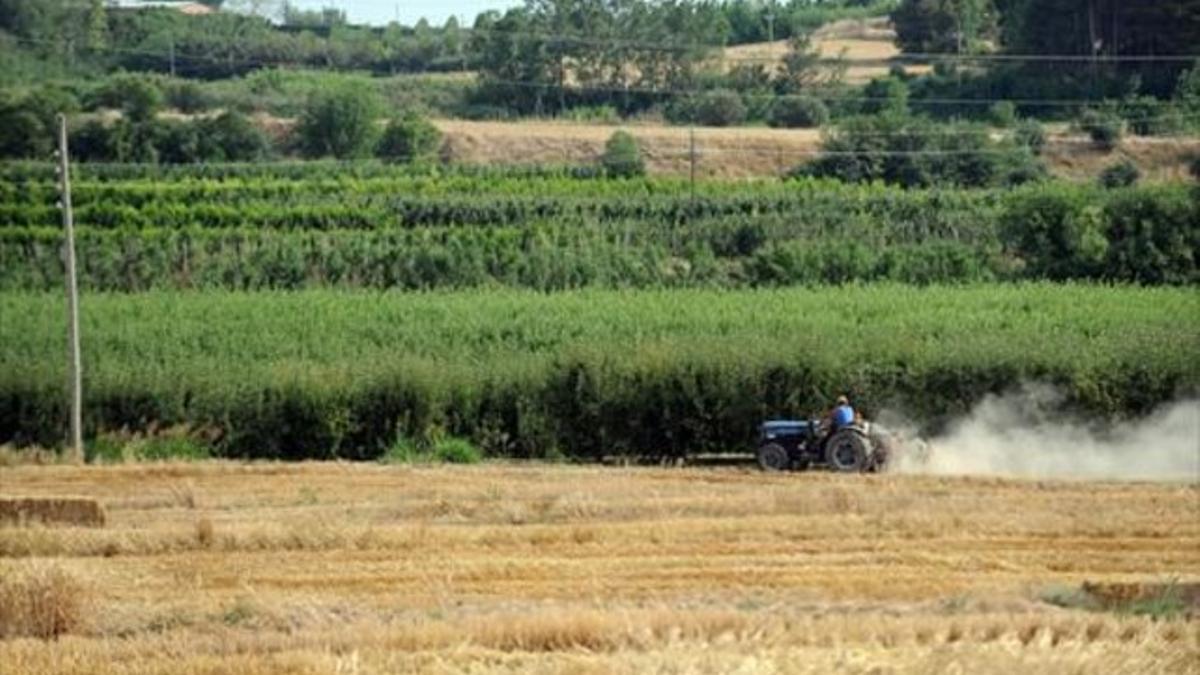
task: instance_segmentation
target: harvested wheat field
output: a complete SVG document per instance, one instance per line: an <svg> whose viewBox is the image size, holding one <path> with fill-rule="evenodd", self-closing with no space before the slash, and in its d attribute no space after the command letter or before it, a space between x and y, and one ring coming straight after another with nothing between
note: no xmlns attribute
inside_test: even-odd
<svg viewBox="0 0 1200 675"><path fill-rule="evenodd" d="M824 59L845 59L844 81L854 84L863 84L875 78L887 76L893 65L901 65L908 74L917 75L929 73L932 69L929 65L908 63L895 60L902 54L895 42L896 34L886 16L863 20L843 20L827 24L812 34L812 47ZM743 64L780 65L791 49L788 39L776 41L746 44L724 48L720 63L727 68Z"/></svg>
<svg viewBox="0 0 1200 675"><path fill-rule="evenodd" d="M0 529L0 627L0 659L6 673L117 673L648 672L1195 672L1200 661L1196 582L1200 581L1200 488L1194 484L1047 482L914 476L769 475L737 468L633 468L503 464L457 468L352 464L240 464L214 463L77 467L29 466L3 469L0 492L7 496L81 495L99 500L109 515L105 529L29 525ZM31 617L39 602L12 600L37 596L58 613Z"/></svg>
<svg viewBox="0 0 1200 675"><path fill-rule="evenodd" d="M551 121L496 122L456 120L435 120L445 137L445 154L454 161L469 164L574 164L599 162L606 140L618 129L624 129L638 139L649 173L657 175L687 176L691 170L694 132L695 167L697 176L711 178L777 177L821 154L822 131L815 129L779 129L760 127L698 127L693 130L684 127L649 124L616 125ZM1098 151L1085 136L1062 131L1049 136L1044 155L1051 175L1079 182L1093 181L1105 168L1126 157L1137 165L1147 181L1185 180L1188 175L1188 161L1200 147L1197 139L1127 137L1114 152Z"/></svg>

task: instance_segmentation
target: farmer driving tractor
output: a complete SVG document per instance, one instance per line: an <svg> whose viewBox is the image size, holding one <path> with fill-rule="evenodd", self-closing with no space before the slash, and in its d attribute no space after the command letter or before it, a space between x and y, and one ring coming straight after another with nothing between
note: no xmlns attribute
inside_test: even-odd
<svg viewBox="0 0 1200 675"><path fill-rule="evenodd" d="M856 412L849 402L847 396L841 395L837 398L835 406L827 418L827 425L830 435L841 428L853 425L857 420Z"/></svg>

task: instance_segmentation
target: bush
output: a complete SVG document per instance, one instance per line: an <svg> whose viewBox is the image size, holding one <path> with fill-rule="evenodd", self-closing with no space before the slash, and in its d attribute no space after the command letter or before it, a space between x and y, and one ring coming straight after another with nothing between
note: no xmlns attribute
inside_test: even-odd
<svg viewBox="0 0 1200 675"><path fill-rule="evenodd" d="M1110 112L1091 109L1084 111L1079 121L1079 128L1089 135L1096 147L1107 152L1113 150L1119 144L1123 131L1123 123L1121 119Z"/></svg>
<svg viewBox="0 0 1200 675"><path fill-rule="evenodd" d="M1015 104L1010 101L1000 101L995 103L990 107L988 117L991 124L995 127L1004 129L1012 127L1015 123L1017 119Z"/></svg>
<svg viewBox="0 0 1200 675"><path fill-rule="evenodd" d="M1013 139L1016 144L1027 147L1035 155L1040 155L1044 149L1047 139L1043 126L1038 121L1031 119L1027 119L1019 122L1013 132Z"/></svg>
<svg viewBox="0 0 1200 675"><path fill-rule="evenodd" d="M0 99L0 157L17 158L35 158L50 160L57 144L58 125L57 114L67 114L78 110L78 102L70 92L54 87L42 87L22 99Z"/></svg>
<svg viewBox="0 0 1200 675"><path fill-rule="evenodd" d="M878 78L871 81L864 87L863 94L864 100L861 111L865 115L888 114L908 114L909 87L906 82L896 76L890 76L885 78Z"/></svg>
<svg viewBox="0 0 1200 675"><path fill-rule="evenodd" d="M199 120L196 124L199 137L199 156L197 161L212 162L246 162L264 159L271 154L271 145L265 134L245 115L236 111L227 111L214 118Z"/></svg>
<svg viewBox="0 0 1200 675"><path fill-rule="evenodd" d="M1148 284L1181 284L1196 283L1200 278L1197 253L1200 249L1200 233L1195 224L1200 221L1200 204L1189 195L1160 189L1138 189L1118 193L1104 206L1104 220L1107 225L1108 248L1105 263L1105 276L1113 279Z"/></svg>
<svg viewBox="0 0 1200 675"><path fill-rule="evenodd" d="M607 176L624 178L645 175L645 163L639 146L635 138L626 131L617 131L610 136L605 145L605 150L601 158L601 164Z"/></svg>
<svg viewBox="0 0 1200 675"><path fill-rule="evenodd" d="M168 86L165 93L166 104L182 113L193 114L208 110L214 106L213 98L207 94L199 84L189 81L184 81Z"/></svg>
<svg viewBox="0 0 1200 675"><path fill-rule="evenodd" d="M798 96L790 96L778 99L771 108L769 122L772 127L795 128L806 128L819 127L828 123L830 115L827 106L820 100L812 97Z"/></svg>
<svg viewBox="0 0 1200 675"><path fill-rule="evenodd" d="M479 463L482 458L480 450L468 440L454 437L447 437L436 441L432 447L432 455L434 459L442 462L456 464L472 464Z"/></svg>
<svg viewBox="0 0 1200 675"><path fill-rule="evenodd" d="M1026 275L1057 280L1089 278L1100 274L1108 246L1104 229L1104 221L1100 209L1090 205L1086 193L1064 191L1053 185L1009 198L1001 217L999 227L1001 239L1008 250L1024 261Z"/></svg>
<svg viewBox="0 0 1200 675"><path fill-rule="evenodd" d="M975 187L1021 183L1040 177L1040 162L1030 153L1010 144L993 142L984 126L964 123L940 125L924 118L900 114L883 114L850 118L841 122L836 130L825 138L821 149L830 153L797 168L793 174L836 178L848 182L865 182L880 180L909 187L944 185Z"/></svg>
<svg viewBox="0 0 1200 675"><path fill-rule="evenodd" d="M165 437L153 437L134 443L131 452L132 456L138 460L152 461L188 460L192 461L210 458L210 450L208 446L185 436L167 436Z"/></svg>
<svg viewBox="0 0 1200 675"><path fill-rule="evenodd" d="M710 126L731 126L739 124L746 119L746 108L739 94L731 90L725 89L716 89L700 95L695 105L694 120L698 124Z"/></svg>
<svg viewBox="0 0 1200 675"><path fill-rule="evenodd" d="M1142 136L1160 136L1176 134L1185 128L1183 117L1177 106L1171 103L1163 102L1152 96L1140 96L1127 99L1121 103L1120 115L1126 122L1131 133Z"/></svg>
<svg viewBox="0 0 1200 675"><path fill-rule="evenodd" d="M441 143L441 132L431 123L412 111L390 121L377 147L377 155L384 160L400 163L416 163L429 161L435 157Z"/></svg>
<svg viewBox="0 0 1200 675"><path fill-rule="evenodd" d="M374 94L358 87L338 86L328 89L319 90L311 95L298 123L296 131L303 154L308 157L362 158L371 154L378 134L376 119L381 107Z"/></svg>
<svg viewBox="0 0 1200 675"><path fill-rule="evenodd" d="M1102 186L1109 189L1132 186L1137 183L1141 176L1140 169L1130 160L1126 158L1105 168L1099 177L1099 181Z"/></svg>
<svg viewBox="0 0 1200 675"><path fill-rule="evenodd" d="M422 451L412 439L405 436L398 436L396 440L386 449L379 459L380 463L391 464L407 464L416 463L428 459L428 455Z"/></svg>
<svg viewBox="0 0 1200 675"><path fill-rule="evenodd" d="M119 75L108 81L97 94L97 103L104 107L121 110L126 118L133 122L142 122L152 119L162 108L164 101L163 93L153 79L136 75Z"/></svg>
<svg viewBox="0 0 1200 675"><path fill-rule="evenodd" d="M52 129L47 129L35 114L28 110L15 106L0 108L0 156L8 158L38 158L48 161L52 159L53 141Z"/></svg>

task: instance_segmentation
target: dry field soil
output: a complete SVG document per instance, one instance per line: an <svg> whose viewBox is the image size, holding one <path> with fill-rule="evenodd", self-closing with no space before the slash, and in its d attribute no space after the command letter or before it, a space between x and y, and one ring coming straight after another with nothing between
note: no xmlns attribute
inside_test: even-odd
<svg viewBox="0 0 1200 675"><path fill-rule="evenodd" d="M24 466L0 468L0 497L76 496L97 499L108 514L104 527L0 526L0 583L57 570L78 584L79 620L59 639L0 638L0 670L7 673L378 673L390 672L753 673L833 672L1096 673L1196 672L1200 664L1200 624L1193 609L1167 617L1072 606L1085 582L1099 597L1133 595L1160 585L1191 590L1200 578L1200 488L1195 484L1048 482L914 476L767 475L739 468L636 468L501 464L459 468L346 464L244 464L216 463L108 466Z"/></svg>

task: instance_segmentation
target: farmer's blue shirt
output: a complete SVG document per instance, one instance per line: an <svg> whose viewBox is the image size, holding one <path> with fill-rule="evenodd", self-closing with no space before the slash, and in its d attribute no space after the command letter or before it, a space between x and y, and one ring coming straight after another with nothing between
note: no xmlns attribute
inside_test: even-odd
<svg viewBox="0 0 1200 675"><path fill-rule="evenodd" d="M837 407L834 411L833 417L835 425L839 427L853 425L855 415L852 407L848 405L843 405Z"/></svg>

